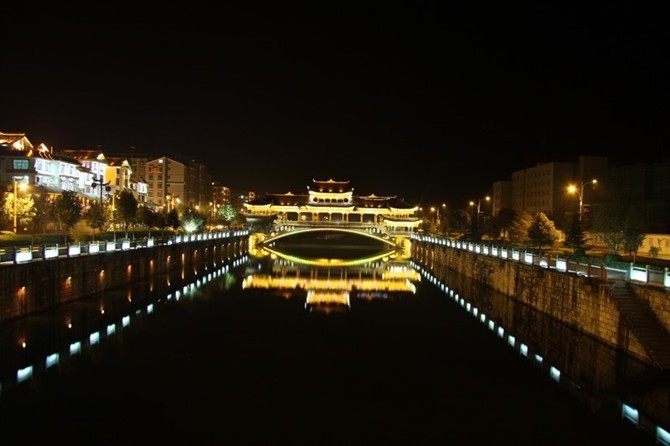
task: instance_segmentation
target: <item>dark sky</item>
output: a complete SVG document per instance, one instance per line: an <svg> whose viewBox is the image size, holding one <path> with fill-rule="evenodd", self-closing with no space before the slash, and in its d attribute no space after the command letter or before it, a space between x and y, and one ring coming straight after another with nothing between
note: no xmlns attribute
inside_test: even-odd
<svg viewBox="0 0 670 446"><path fill-rule="evenodd" d="M181 153L207 165L214 177L233 188L267 192L304 192L313 179L351 180L357 194L397 195L413 203L445 202L454 208L489 193L493 181L510 179L511 172L545 161L575 161L579 155L607 155L616 164L668 159L670 105L667 20L661 9L611 3L573 8L558 2L517 3L513 6L468 2L318 2L306 3L251 3L233 8L222 2L216 8L163 6L151 10L117 9L43 9L6 10L0 32L0 53L4 62L0 71L0 131L25 133L33 144L45 143L57 149L102 147L103 152L123 151L131 147L157 155Z"/></svg>

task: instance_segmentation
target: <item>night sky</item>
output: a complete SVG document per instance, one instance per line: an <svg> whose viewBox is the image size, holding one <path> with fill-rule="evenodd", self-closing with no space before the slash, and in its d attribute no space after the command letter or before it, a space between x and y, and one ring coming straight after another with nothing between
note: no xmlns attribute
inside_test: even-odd
<svg viewBox="0 0 670 446"><path fill-rule="evenodd" d="M313 179L350 180L357 194L397 195L411 203L445 203L456 208L489 193L493 181L509 180L513 171L545 161L575 161L579 155L607 155L615 165L669 159L669 26L660 6L605 4L572 8L563 3L499 5L471 2L371 2L316 2L308 3L251 3L233 8L223 1L215 10L192 1L186 9L166 5L150 11L127 9L63 9L63 5L4 10L0 47L3 63L0 72L0 131L25 133L33 144L44 143L57 149L88 149L100 146L103 153L129 149L158 155L179 153L206 164L213 177L234 189L268 192L304 192Z"/></svg>

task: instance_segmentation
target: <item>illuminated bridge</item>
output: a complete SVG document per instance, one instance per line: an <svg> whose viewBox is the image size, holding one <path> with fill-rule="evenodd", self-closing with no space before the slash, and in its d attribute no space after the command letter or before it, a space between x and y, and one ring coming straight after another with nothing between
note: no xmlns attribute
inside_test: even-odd
<svg viewBox="0 0 670 446"><path fill-rule="evenodd" d="M409 255L410 239L421 223L421 219L417 216L418 206L410 205L395 196L355 195L348 181L336 181L331 179L326 181L313 180L313 187L307 187L307 194L294 194L290 191L283 194L268 194L245 203L243 213L250 227L250 251L258 247L270 247L273 242L286 237L302 234L322 232L325 238L330 233L346 233L374 239L388 246L390 250L401 250L404 254Z"/></svg>

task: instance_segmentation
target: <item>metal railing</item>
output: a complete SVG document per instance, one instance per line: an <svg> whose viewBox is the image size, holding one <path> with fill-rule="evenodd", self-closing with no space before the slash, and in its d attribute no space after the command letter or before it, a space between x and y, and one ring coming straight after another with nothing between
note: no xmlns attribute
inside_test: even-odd
<svg viewBox="0 0 670 446"><path fill-rule="evenodd" d="M226 231L179 235L167 237L155 237L138 240L98 241L83 243L60 244L56 243L18 247L0 248L0 265L11 265L56 259L98 254L146 248L163 245L169 245L187 242L235 237L248 235L248 230L230 230Z"/></svg>
<svg viewBox="0 0 670 446"><path fill-rule="evenodd" d="M662 269L632 263L626 264L620 263L626 267L609 266L599 260L586 262L566 256L554 255L500 246L456 240L432 235L420 235L414 234L412 239L453 248L470 251L475 253L523 263L589 277L596 277L602 280L624 280L647 285L670 288L670 269L666 267Z"/></svg>

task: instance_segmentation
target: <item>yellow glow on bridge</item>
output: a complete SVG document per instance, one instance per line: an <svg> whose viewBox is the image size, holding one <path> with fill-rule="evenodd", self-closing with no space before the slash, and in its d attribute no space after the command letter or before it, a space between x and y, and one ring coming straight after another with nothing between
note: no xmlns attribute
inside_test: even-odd
<svg viewBox="0 0 670 446"><path fill-rule="evenodd" d="M272 232L262 243L267 244L283 238L299 234L314 232L339 232L353 234L368 237L395 247L396 246L395 241L391 239L388 235L381 234L359 229L351 228L341 228L329 226L330 227L314 227L296 228L282 232Z"/></svg>
<svg viewBox="0 0 670 446"><path fill-rule="evenodd" d="M304 265L327 267L340 267L364 265L374 262L378 260L387 261L396 257L397 255L395 250L385 250L373 255L361 258L349 259L324 258L310 259L288 254L268 247L264 247L263 250L272 255L272 258L281 258L296 263Z"/></svg>

